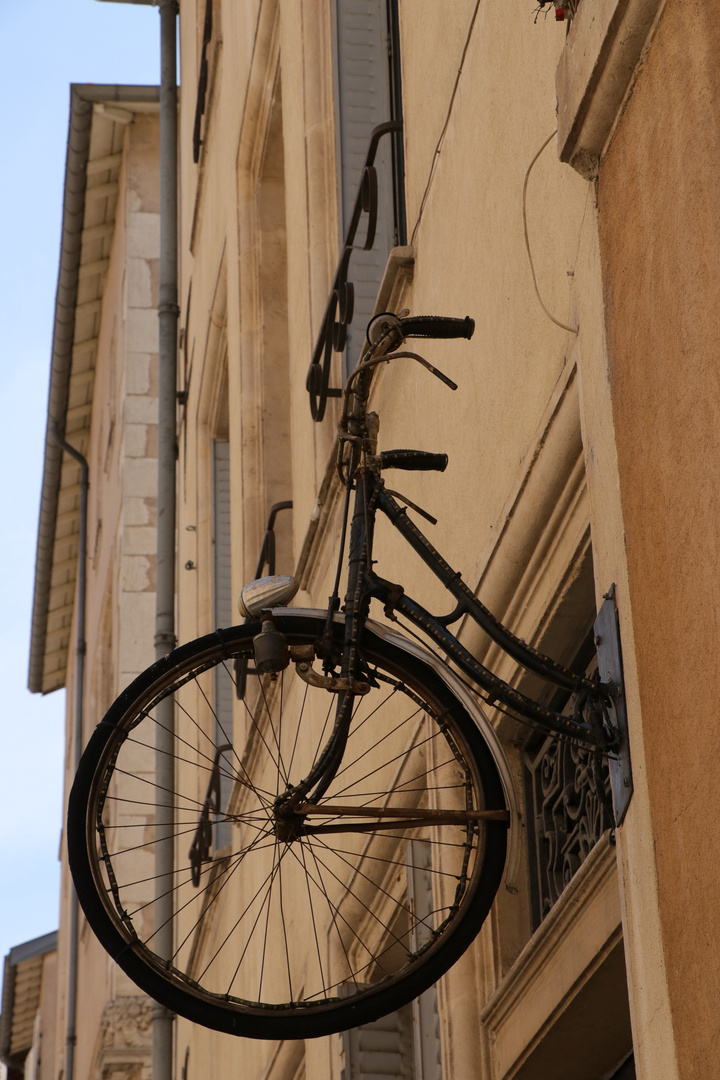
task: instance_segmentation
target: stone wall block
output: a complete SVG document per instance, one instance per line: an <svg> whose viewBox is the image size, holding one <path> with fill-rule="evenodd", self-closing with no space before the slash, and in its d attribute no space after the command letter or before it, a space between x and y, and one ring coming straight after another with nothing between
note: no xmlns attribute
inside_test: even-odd
<svg viewBox="0 0 720 1080"><path fill-rule="evenodd" d="M148 260L143 258L128 258L126 279L127 285L127 303L130 308L152 308L152 276Z"/></svg>
<svg viewBox="0 0 720 1080"><path fill-rule="evenodd" d="M123 499L122 517L125 526L154 526L156 521L155 499L128 495Z"/></svg>
<svg viewBox="0 0 720 1080"><path fill-rule="evenodd" d="M128 424L134 423L149 424L156 424L158 416L158 403L156 398L142 395L127 395L124 401L123 412L123 423Z"/></svg>
<svg viewBox="0 0 720 1080"><path fill-rule="evenodd" d="M127 349L132 352L156 352L158 348L158 316L156 310L149 308L130 308L127 315L126 328L126 341Z"/></svg>
<svg viewBox="0 0 720 1080"><path fill-rule="evenodd" d="M157 490L157 463L154 459L140 458L129 458L125 460L124 471L124 494L149 497L155 495Z"/></svg>
<svg viewBox="0 0 720 1080"><path fill-rule="evenodd" d="M156 258L160 244L160 220L158 214L132 212L128 215L127 250L129 258Z"/></svg>
<svg viewBox="0 0 720 1080"><path fill-rule="evenodd" d="M155 598L154 590L131 593L126 592L119 597L120 650L122 655L122 661L118 674L118 689L123 688L154 662ZM142 556L126 556L127 561L144 561ZM150 561L153 580L155 561L144 559L146 567Z"/></svg>
<svg viewBox="0 0 720 1080"><path fill-rule="evenodd" d="M123 555L121 571L121 589L125 592L154 592L155 586L155 557L146 555Z"/></svg>
<svg viewBox="0 0 720 1080"><path fill-rule="evenodd" d="M125 390L128 395L145 395L151 390L152 368L155 362L156 353L154 349L151 353L139 352L130 352L126 354L125 363Z"/></svg>
<svg viewBox="0 0 720 1080"><path fill-rule="evenodd" d="M124 533L124 553L128 555L154 555L156 551L156 531L154 527L148 526L126 526Z"/></svg>
<svg viewBox="0 0 720 1080"><path fill-rule="evenodd" d="M149 456L148 445L148 433L151 425L143 424L127 424L124 430L124 452L127 457L134 458L145 458Z"/></svg>

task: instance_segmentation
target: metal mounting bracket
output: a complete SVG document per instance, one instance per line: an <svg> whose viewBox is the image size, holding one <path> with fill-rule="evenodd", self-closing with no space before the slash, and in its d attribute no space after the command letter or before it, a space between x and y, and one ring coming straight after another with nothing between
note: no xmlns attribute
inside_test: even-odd
<svg viewBox="0 0 720 1080"><path fill-rule="evenodd" d="M614 812L616 825L620 825L624 819L633 791L633 784L629 744L627 711L624 684L619 626L615 597L615 585L611 585L594 623L594 630L600 680L613 687L612 699L613 721L618 734L619 746L609 757L608 762L610 774Z"/></svg>

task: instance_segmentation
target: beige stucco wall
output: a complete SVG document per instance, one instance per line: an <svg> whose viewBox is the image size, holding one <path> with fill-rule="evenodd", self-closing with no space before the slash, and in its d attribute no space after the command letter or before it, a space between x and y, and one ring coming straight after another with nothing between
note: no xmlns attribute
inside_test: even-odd
<svg viewBox="0 0 720 1080"><path fill-rule="evenodd" d="M607 311L608 358L633 615L633 631L642 727L634 731L646 765L649 812L644 823L644 844L651 850L657 870L661 939L679 1072L682 1077L706 1077L718 1055L717 997L720 986L720 960L716 928L718 874L713 856L718 840L718 794L712 765L718 749L717 723L718 559L717 531L718 405L717 353L720 328L714 295L718 269L718 105L720 90L717 73L718 28L710 12L681 1L666 5L650 49L599 175L600 232Z"/></svg>

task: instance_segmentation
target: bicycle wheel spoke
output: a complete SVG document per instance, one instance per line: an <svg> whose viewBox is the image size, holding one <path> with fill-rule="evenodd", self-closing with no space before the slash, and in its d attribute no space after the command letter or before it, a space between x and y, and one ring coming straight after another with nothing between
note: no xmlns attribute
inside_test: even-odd
<svg viewBox="0 0 720 1080"><path fill-rule="evenodd" d="M338 770L335 779L352 769L357 763L369 754L375 752L383 742L392 738L404 725L417 716L419 709L416 709L414 712L404 719L392 729L383 733L383 735L373 744L367 748L355 758L347 761L342 769Z"/></svg>
<svg viewBox="0 0 720 1080"><path fill-rule="evenodd" d="M257 844L249 846L235 861L231 869L229 869L225 879L215 894L211 899L207 907L185 935L185 937L176 951L175 956L179 952L182 947L199 927L201 919L205 917L210 907L215 904L221 893L226 887L235 873L249 853L253 850L257 850L260 846L258 836ZM207 972L213 961L219 954L220 949L218 949L199 976L201 978ZM186 907L193 901L188 901L184 907Z"/></svg>
<svg viewBox="0 0 720 1080"><path fill-rule="evenodd" d="M326 981L323 969L322 959L313 903L310 887L310 878L307 871L304 848L302 844L300 846L300 853L305 873L305 882L307 891L309 908L311 916L313 935L323 991L326 991Z"/></svg>
<svg viewBox="0 0 720 1080"><path fill-rule="evenodd" d="M213 759L192 748L195 754L206 759L210 764L206 765L194 759L183 757L175 753L163 750L159 751L167 756L172 756L175 761L180 764L187 764L201 772L212 773L217 767L219 776L233 781L238 780L242 782L236 773L230 772L225 772L216 765ZM126 742L147 750L150 754L154 754L158 751L154 745L150 745L128 736ZM162 724L156 724L157 727L166 730ZM176 741L182 741L177 738Z"/></svg>
<svg viewBox="0 0 720 1080"><path fill-rule="evenodd" d="M317 873L317 880L311 873L306 871L308 875L308 880L313 883L324 898L329 909L345 955L347 955L343 942L342 934L337 928L337 917L343 922L352 936L356 939L359 945L365 949L370 956L370 964L376 959L363 943L355 928L343 915L337 906L333 904L323 883L321 869L316 854L307 841L301 841L301 852L307 846L315 864ZM338 985L342 985L342 979L336 983L327 987L327 990L333 989ZM296 852L291 848L291 854L299 861ZM352 972L352 965L348 957L348 969Z"/></svg>
<svg viewBox="0 0 720 1080"><path fill-rule="evenodd" d="M257 924L262 916L263 910L269 894L268 890L248 934L247 940L229 987L227 993L229 993L242 964L255 931ZM237 927L244 916L250 909L255 900L260 894L268 882L272 883L273 876L275 872L275 854L277 845L275 845L273 863L273 867L271 871L256 891L251 900L243 912L234 925L233 930Z"/></svg>
<svg viewBox="0 0 720 1080"><path fill-rule="evenodd" d="M266 692L266 688L261 680L260 685L260 690L268 722L268 726L272 734L277 751L278 783L281 776L284 778L286 786L288 781L287 773L283 763L279 735L276 731L272 719L272 714L269 706ZM279 695L282 703L282 688L284 681L284 672L281 672L279 677L280 685ZM264 744L270 753L267 743L261 734ZM279 790L277 790L275 795L279 794Z"/></svg>
<svg viewBox="0 0 720 1080"><path fill-rule="evenodd" d="M298 713L297 720L295 726L295 732L290 759L288 766L288 774L291 775L297 749L301 726L301 722L307 700L309 689L309 685L305 684L303 692L303 698Z"/></svg>
<svg viewBox="0 0 720 1080"><path fill-rule="evenodd" d="M383 888L377 884L377 882L366 874L359 868L354 866L345 858L341 860L353 869L355 873L359 875L367 881L382 895L394 900L394 897ZM397 904L398 910L403 911L411 918L413 917L413 910L407 902ZM426 925L422 919L417 919L415 926L422 922L426 929L434 933L434 928ZM323 844L326 849L333 854L336 854L335 849Z"/></svg>
<svg viewBox="0 0 720 1080"><path fill-rule="evenodd" d="M393 757L386 759L383 763L356 780L352 783L360 783L382 771L392 764L403 759L407 753L406 749L400 753ZM413 745L413 749L417 749L433 740L435 736L429 736L426 739ZM349 789L346 788L334 793L334 797L344 794ZM437 770L438 766L435 766L430 769L426 770L426 775ZM453 762L449 760L444 763L449 766ZM417 775L414 779L418 779Z"/></svg>
<svg viewBox="0 0 720 1080"><path fill-rule="evenodd" d="M160 894L155 897L128 914L133 917L154 904L159 900L170 894L178 893L185 883L182 883L174 886L165 893ZM229 873L233 873L235 869L243 860L247 854L255 845L253 844L240 853L233 860L228 861L228 865L220 867L218 877ZM193 900L188 900L185 904L175 910L175 915L186 909ZM178 948L182 947L184 940ZM211 873L212 867L208 869ZM217 863L214 868L217 870ZM125 888L129 887L126 883Z"/></svg>
<svg viewBox="0 0 720 1080"><path fill-rule="evenodd" d="M241 783L245 783L258 797L264 796L270 803L273 798L272 792L260 790L252 784L241 759L233 747L233 756L237 761L240 770L237 777ZM202 727L182 704L176 699L175 703L183 714L206 740L217 750L218 748L217 743L204 731ZM168 730L154 718L150 717L156 726L164 730ZM245 773L246 779L241 779L241 773ZM174 737L176 741L180 738L175 732ZM194 750L192 744L185 742ZM233 740L228 740L231 744Z"/></svg>
<svg viewBox="0 0 720 1080"><path fill-rule="evenodd" d="M264 902L267 906L263 939L262 955L260 965L260 975L257 996L257 1001L262 1001L262 984L264 976L265 963L269 925L272 897L272 892L276 877L279 871L280 863L278 859L278 850L276 845L274 849L274 856L273 869L268 890Z"/></svg>
<svg viewBox="0 0 720 1080"><path fill-rule="evenodd" d="M294 995L292 987L292 979L290 965L290 952L288 943L287 932L283 900L282 877L282 866L280 862L278 870L279 900L283 934L283 938L285 943L285 954L288 979L289 1001L294 1002Z"/></svg>
<svg viewBox="0 0 720 1080"><path fill-rule="evenodd" d="M401 939L395 935L391 927L385 923L369 905L365 903L359 895L348 889L349 894L355 899L359 901L364 910L375 920L379 923L385 933L391 937L396 944L402 944ZM343 886L344 884L337 874L320 859L313 848L313 857L318 861L337 883ZM323 847L328 851L332 850L320 841Z"/></svg>

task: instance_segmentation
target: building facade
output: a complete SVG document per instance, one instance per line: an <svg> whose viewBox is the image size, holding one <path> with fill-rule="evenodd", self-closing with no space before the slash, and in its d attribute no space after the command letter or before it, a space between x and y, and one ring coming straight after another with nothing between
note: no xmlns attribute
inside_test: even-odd
<svg viewBox="0 0 720 1080"><path fill-rule="evenodd" d="M30 689L44 694L64 685L67 689L66 792L72 781L78 741L85 743L98 719L125 685L144 668L153 641L155 538L157 387L157 307L159 236L158 152L158 92L156 87L78 86L71 88L60 276L56 304L45 463L41 503L31 649ZM57 956L57 1010L51 1022L55 1031L53 1062L44 1061L44 1075L101 1077L150 1075L150 1004L103 951L74 904L64 838ZM83 532L87 547L85 596L79 594L79 550ZM82 468L70 450L83 456L88 465L87 510L83 515ZM85 617L84 643L77 641L81 609ZM84 670L77 668L78 653L84 655Z"/></svg>
<svg viewBox="0 0 720 1080"><path fill-rule="evenodd" d="M416 348L460 386L454 394L417 365L401 361L379 371L371 388L381 448L412 447L449 454L446 473L402 475L402 496L438 517L431 541L495 615L520 638L579 671L594 671L596 613L612 587L619 618L633 783L627 814L615 829L604 811L606 783L585 751L539 733L486 702L485 709L508 758L518 802L519 869L508 876L476 941L428 997L375 1025L317 1039L272 1042L232 1038L177 1018L174 1030L174 1076L245 1075L264 1080L372 1077L550 1080L707 1077L717 1057L720 948L715 927L714 780L717 593L715 447L717 325L711 287L717 259L717 28L690 0L605 0L539 8L421 0L183 0L179 7L180 50L177 635L184 643L238 619L233 599L266 563L268 518L273 510L274 568L300 582L294 605L321 610L333 588L344 492L335 468L339 389L361 355L367 319L383 311L473 318L473 340L419 342ZM107 253L81 256L80 284L104 266L84 420L60 426L91 463L88 681L83 702L87 734L121 686L152 660L152 277L154 115L134 107L131 89L122 104L95 103L93 125L115 124L113 109L127 110L131 119L86 173L119 186ZM34 645L46 664L36 690L70 683L76 549L57 529L49 547L68 572L46 610L65 612ZM90 938L81 936L79 1000L95 1039L109 1008L150 1009ZM453 606L445 591L383 521L376 532L377 571L438 613ZM458 633L466 649L515 687L559 709L565 708L467 620ZM208 709L240 756L249 738L242 705L231 694ZM66 459L59 497L70 500L69 535L77 536L76 467ZM220 874L233 838L214 832L201 861ZM102 1055L89 1037L77 1057L77 1076L98 1076ZM176 866L190 866L186 835L176 845ZM197 950L220 948L212 924ZM76 321L73 358L85 341ZM208 773L198 770L198 806Z"/></svg>

